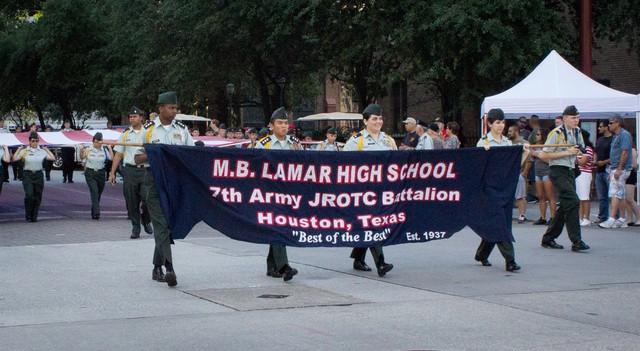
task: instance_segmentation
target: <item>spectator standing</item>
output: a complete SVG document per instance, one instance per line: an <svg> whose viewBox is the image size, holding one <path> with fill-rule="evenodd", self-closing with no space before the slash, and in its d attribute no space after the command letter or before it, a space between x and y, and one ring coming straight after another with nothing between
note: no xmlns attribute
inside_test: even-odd
<svg viewBox="0 0 640 351"><path fill-rule="evenodd" d="M576 194L575 183L575 169L577 155L581 154L580 147L584 147L584 142L578 128L579 118L579 112L573 104L563 110L563 125L553 129L544 145L569 145L567 146L546 146L543 150L542 157L550 160L550 178L554 186L559 202L556 214L542 238L541 246L550 249L563 249L564 247L555 241L561 234L566 223L567 232L572 245L570 250L577 252L591 249L582 241L581 234L579 211L580 201Z"/></svg>
<svg viewBox="0 0 640 351"><path fill-rule="evenodd" d="M549 161L543 158L543 155L542 151L536 150L531 150L531 156L534 160L535 178L536 194L538 198L541 217L537 221L532 224L537 225L545 225L550 224L556 212L556 200L553 185L549 176ZM530 144L536 144L540 145L545 143L546 139L546 131L537 128L533 130L529 139ZM548 221L546 219L547 199L548 200L550 209L550 217Z"/></svg>
<svg viewBox="0 0 640 351"><path fill-rule="evenodd" d="M609 179L609 195L611 202L608 220L598 224L603 228L623 228L628 226L623 216L625 215L625 183L630 174L632 167L632 139L630 133L622 127L623 120L620 115L616 114L609 118L609 129L613 135L610 153L610 163L608 167ZM614 217L619 209L621 218L615 219Z"/></svg>
<svg viewBox="0 0 640 351"><path fill-rule="evenodd" d="M581 130L582 135L585 145L585 152L577 157L580 174L576 179L576 190L580 203L579 214L581 226L591 226L590 217L590 196L592 177L592 164L594 151L593 150L593 146L589 139L590 133L585 130Z"/></svg>
<svg viewBox="0 0 640 351"><path fill-rule="evenodd" d="M436 123L431 123L428 127L426 133L427 131L428 136L432 138L433 144L433 149L443 149L445 148L444 141L442 140L438 124Z"/></svg>
<svg viewBox="0 0 640 351"><path fill-rule="evenodd" d="M407 132L403 140L403 141L398 149L403 150L409 150L414 149L417 145L419 136L416 132L416 128L417 122L414 118L408 116L403 122L405 128Z"/></svg>
<svg viewBox="0 0 640 351"><path fill-rule="evenodd" d="M525 202L526 191L525 178L532 164L532 159L527 155L527 159L521 167L515 194L515 199L519 212L518 223L522 224L527 222L526 215L526 200ZM508 138L512 145L528 145L529 143L520 137L518 127L512 125L508 130Z"/></svg>
<svg viewBox="0 0 640 351"><path fill-rule="evenodd" d="M61 147L62 168L63 178L63 183L73 183L73 175L75 164L75 147ZM68 132L73 131L70 120L64 120L62 132Z"/></svg>
<svg viewBox="0 0 640 351"><path fill-rule="evenodd" d="M529 127L527 119L525 116L521 116L518 120L518 130L520 137L524 140L528 140L530 136L531 132L530 128Z"/></svg>
<svg viewBox="0 0 640 351"><path fill-rule="evenodd" d="M633 151L632 163L632 167L630 175L627 179L625 186L625 205L627 214L625 218L629 221L628 226L636 226L640 225L640 210L637 205L634 199L636 192L637 177L638 167L638 154L634 146Z"/></svg>
<svg viewBox="0 0 640 351"><path fill-rule="evenodd" d="M593 223L600 223L606 221L609 216L609 208L610 204L608 192L609 188L608 179L607 166L610 161L610 153L612 137L612 134L609 129L609 120L603 120L598 123L598 130L602 135L597 139L594 152L596 169L595 182L596 191L599 205L598 219Z"/></svg>
<svg viewBox="0 0 640 351"><path fill-rule="evenodd" d="M446 135L449 135L445 140L445 148L450 149L456 149L460 147L460 141L458 137L458 133L460 129L459 123L452 121L447 123L446 128Z"/></svg>
<svg viewBox="0 0 640 351"><path fill-rule="evenodd" d="M415 150L429 150L434 149L434 143L432 138L427 134L428 127L425 122L419 121L416 128L416 131L419 136L418 143Z"/></svg>

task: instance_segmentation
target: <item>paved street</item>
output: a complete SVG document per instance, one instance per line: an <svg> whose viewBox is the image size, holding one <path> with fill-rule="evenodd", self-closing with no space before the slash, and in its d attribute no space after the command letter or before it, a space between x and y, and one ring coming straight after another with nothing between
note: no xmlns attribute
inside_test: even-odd
<svg viewBox="0 0 640 351"><path fill-rule="evenodd" d="M62 184L59 170L54 172L54 178L46 184L41 214L37 223L24 222L22 185L16 181L6 182L0 198L0 263L6 282L0 286L0 343L2 350L410 350L638 350L640 336L640 228L607 230L591 227L583 229L583 238L593 249L586 253L571 253L565 233L558 240L565 250L550 250L539 247L544 226L514 223L517 262L524 268L519 273L508 273L497 248L491 256L493 267L482 267L472 259L479 239L467 228L446 241L385 247L386 257L396 267L385 278L352 269L348 248L289 249L290 261L301 273L288 283L265 276L266 246L235 241L202 224L173 248L179 285L173 289L151 280L153 240L146 234L139 240L130 240L121 185L108 186L103 196L101 221L90 220L88 191L81 172L76 171L74 184ZM528 219L537 220L537 205L529 204Z"/></svg>

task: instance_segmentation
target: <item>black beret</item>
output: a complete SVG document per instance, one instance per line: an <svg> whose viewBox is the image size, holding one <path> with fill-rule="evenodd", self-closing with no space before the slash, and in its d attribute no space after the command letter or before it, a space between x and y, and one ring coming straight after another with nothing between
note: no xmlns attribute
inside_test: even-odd
<svg viewBox="0 0 640 351"><path fill-rule="evenodd" d="M255 128L250 128L248 131L248 133L258 133L257 129Z"/></svg>
<svg viewBox="0 0 640 351"><path fill-rule="evenodd" d="M563 115L568 116L575 116L579 115L579 113L577 109L574 105L570 105L565 108L563 112Z"/></svg>
<svg viewBox="0 0 640 351"><path fill-rule="evenodd" d="M364 109L363 114L367 114L367 113L375 115L382 115L382 109L380 105L376 104L370 104Z"/></svg>
<svg viewBox="0 0 640 351"><path fill-rule="evenodd" d="M426 121L420 120L416 123L419 125L425 128L427 128L430 126L425 122Z"/></svg>
<svg viewBox="0 0 640 351"><path fill-rule="evenodd" d="M227 129L225 124L223 123L219 125L219 129L225 129L226 130Z"/></svg>
<svg viewBox="0 0 640 351"><path fill-rule="evenodd" d="M139 108L135 106L132 106L129 112L130 116L131 114L135 114L139 115L144 116L144 111Z"/></svg>
<svg viewBox="0 0 640 351"><path fill-rule="evenodd" d="M93 139L94 140L102 141L103 140L103 136L101 132L98 132L94 134Z"/></svg>
<svg viewBox="0 0 640 351"><path fill-rule="evenodd" d="M203 141L198 140L194 142L194 145L197 146L205 146L205 145Z"/></svg>
<svg viewBox="0 0 640 351"><path fill-rule="evenodd" d="M303 135L305 137L313 137L313 132L304 132Z"/></svg>
<svg viewBox="0 0 640 351"><path fill-rule="evenodd" d="M31 132L29 135L29 140L34 139L39 139L38 133L36 132Z"/></svg>
<svg viewBox="0 0 640 351"><path fill-rule="evenodd" d="M337 129L334 127L332 127L328 129L326 133L329 134L331 134L336 135L337 133Z"/></svg>
<svg viewBox="0 0 640 351"><path fill-rule="evenodd" d="M271 119L288 119L288 117L286 113L285 107L280 107L273 112L271 116Z"/></svg>
<svg viewBox="0 0 640 351"><path fill-rule="evenodd" d="M434 122L439 123L444 123L444 119L441 117L439 117L435 119Z"/></svg>
<svg viewBox="0 0 640 351"><path fill-rule="evenodd" d="M488 114L488 118L495 121L496 120L504 120L505 117L504 114L503 110L499 108L497 108L489 110Z"/></svg>
<svg viewBox="0 0 640 351"><path fill-rule="evenodd" d="M439 132L439 127L436 123L432 123L427 127L430 129L435 132Z"/></svg>

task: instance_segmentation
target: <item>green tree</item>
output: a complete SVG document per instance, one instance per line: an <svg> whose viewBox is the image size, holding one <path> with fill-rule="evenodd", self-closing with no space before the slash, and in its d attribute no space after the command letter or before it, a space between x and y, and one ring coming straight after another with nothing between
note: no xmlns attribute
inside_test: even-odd
<svg viewBox="0 0 640 351"><path fill-rule="evenodd" d="M424 83L427 91L435 92L441 99L442 111L447 118L461 122L461 110L466 105L478 110L482 97L499 92L519 81L545 56L553 49L564 52L570 47L566 24L558 5L537 1L515 0L498 0L490 2L475 0L444 0L425 2L407 0L404 7L409 9L403 22L394 35L401 47L408 50L405 55L415 57L410 66L417 80Z"/></svg>

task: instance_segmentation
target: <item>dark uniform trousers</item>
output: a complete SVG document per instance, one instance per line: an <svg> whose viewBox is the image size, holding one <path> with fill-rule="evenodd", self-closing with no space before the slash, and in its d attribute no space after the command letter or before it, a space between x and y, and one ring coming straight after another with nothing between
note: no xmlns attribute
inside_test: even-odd
<svg viewBox="0 0 640 351"><path fill-rule="evenodd" d="M494 243L496 242L489 242L482 240L476 252L475 259L479 261L486 260L489 256L493 250L494 246L498 246L498 248L504 258L506 263L515 263L515 253L513 243L509 241Z"/></svg>
<svg viewBox="0 0 640 351"><path fill-rule="evenodd" d="M569 238L572 243L578 243L581 239L581 232L579 222L579 207L580 201L576 193L574 169L562 166L550 166L550 171L549 175L556 192L557 199L559 200L559 206L557 207L556 214L553 219L542 239L543 243L552 241L559 237L565 224Z"/></svg>
<svg viewBox="0 0 640 351"><path fill-rule="evenodd" d="M90 169L86 169L84 173L87 185L88 185L91 197L91 204L92 202L91 212L92 216L96 216L100 215L100 203L101 195L104 189L105 185L105 170L103 169L98 170Z"/></svg>
<svg viewBox="0 0 640 351"><path fill-rule="evenodd" d="M6 169L3 165L4 161L0 161L0 194L2 193L2 189L4 184L4 179L8 179L8 177L5 177L4 172Z"/></svg>
<svg viewBox="0 0 640 351"><path fill-rule="evenodd" d="M157 266L164 265L168 262L172 263L171 242L170 230L167 222L162 210L159 194L156 188L152 173L150 168L145 168L145 174L142 186L142 197L146 203L153 224L154 230L155 247L153 260L153 264Z"/></svg>
<svg viewBox="0 0 640 351"><path fill-rule="evenodd" d="M61 147L61 156L63 163L62 167L63 177L64 180L73 181L73 173L75 166L75 149L72 147Z"/></svg>
<svg viewBox="0 0 640 351"><path fill-rule="evenodd" d="M44 176L42 171L29 171L25 170L23 173L23 186L25 194L25 200L24 198L26 219L37 220L39 207L41 203L44 185Z"/></svg>
<svg viewBox="0 0 640 351"><path fill-rule="evenodd" d="M375 247L371 247L369 248L375 264L378 268L381 264L385 263L384 259L383 248L382 246L377 246ZM350 257L357 261L364 261L366 256L367 248L365 247L358 247L354 248L353 247Z"/></svg>
<svg viewBox="0 0 640 351"><path fill-rule="evenodd" d="M138 168L125 165L123 177L124 178L123 191L128 213L132 224L132 234L140 234L141 230L141 219L143 224L147 224L151 222L146 205L142 197L142 189L145 178L147 172L147 168ZM141 209L141 201L142 203L142 212Z"/></svg>
<svg viewBox="0 0 640 351"><path fill-rule="evenodd" d="M267 261L267 267L268 271L281 271L288 263L287 251L285 245L277 244L272 244L269 246L269 250L266 261Z"/></svg>

